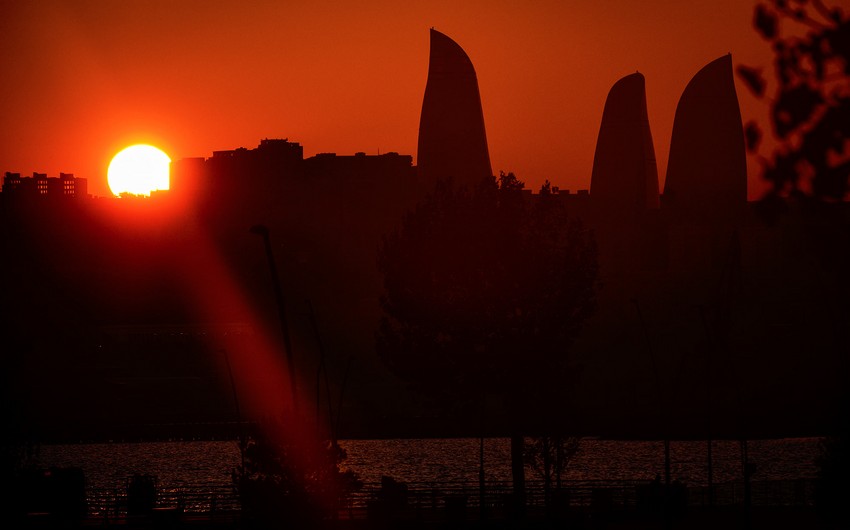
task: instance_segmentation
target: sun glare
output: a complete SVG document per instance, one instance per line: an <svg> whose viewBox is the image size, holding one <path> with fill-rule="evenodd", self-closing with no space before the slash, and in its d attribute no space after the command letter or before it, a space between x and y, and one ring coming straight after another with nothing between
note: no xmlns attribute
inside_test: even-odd
<svg viewBox="0 0 850 530"><path fill-rule="evenodd" d="M150 195L153 190L169 190L169 168L171 160L163 151L150 145L138 144L126 148L115 155L108 168L107 179L109 187L114 195L129 193L136 195Z"/></svg>

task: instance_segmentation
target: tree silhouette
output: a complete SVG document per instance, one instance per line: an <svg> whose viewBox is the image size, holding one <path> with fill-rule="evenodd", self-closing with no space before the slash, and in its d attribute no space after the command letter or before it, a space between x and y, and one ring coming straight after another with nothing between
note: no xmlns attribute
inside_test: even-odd
<svg viewBox="0 0 850 530"><path fill-rule="evenodd" d="M554 482L556 493L561 494L562 476L571 460L579 450L581 438L577 437L564 437L560 435L535 437L528 440L525 447L525 455L526 463L542 478L544 486L544 504L547 510L551 508L552 502L552 483Z"/></svg>
<svg viewBox="0 0 850 530"><path fill-rule="evenodd" d="M850 175L850 17L841 7L828 5L821 0L772 0L755 7L754 27L772 46L777 84L776 95L770 100L772 129L779 142L778 147L769 159L764 159L764 176L774 187L769 197L790 196L807 207L802 209L804 224L823 262L822 274L830 274L832 288L831 298L823 302L832 305L836 327L836 344L844 361L843 373L847 374L847 353L846 322L850 312L850 281L846 273L850 260L850 239L845 208L836 202L847 200ZM832 524L846 525L848 519L846 503L849 488L846 480L850 470L850 428L844 416L847 405L846 401L839 406L842 416L832 428L832 437L826 440L818 463L820 468L816 499L819 507ZM758 98L765 98L767 84L760 69L740 65L736 72ZM748 149L756 153L762 133L756 123L750 122L745 127ZM778 204L773 200L766 204Z"/></svg>
<svg viewBox="0 0 850 530"><path fill-rule="evenodd" d="M347 496L362 485L355 473L341 470L339 465L346 457L345 450L335 443L315 439L306 424L290 417L265 422L260 429L251 436L240 439L242 463L232 474L233 485L240 497L243 514L243 522L247 528L291 525L300 528L311 528L319 525L320 521L336 517Z"/></svg>
<svg viewBox="0 0 850 530"><path fill-rule="evenodd" d="M383 315L377 343L380 358L392 371L427 394L449 398L475 400L486 394L499 396L505 404L512 440L512 468L518 509L524 506L523 435L553 428L553 411L559 409L571 375L568 350L581 324L594 308L597 267L595 243L588 231L568 215L559 199L547 189L535 197L522 193L523 184L511 172L483 182L475 189L457 188L450 182L443 182L405 218L399 231L385 238L379 253L379 266L384 278Z"/></svg>
<svg viewBox="0 0 850 530"><path fill-rule="evenodd" d="M840 7L827 5L821 0L771 0L755 8L754 25L761 36L770 43L774 53L774 68L777 82L776 95L770 100L772 129L779 143L774 153L764 160L764 177L772 183L774 193L781 195L806 196L829 201L842 200L847 196L850 171L850 58L850 18ZM767 83L761 69L742 65L737 68L737 74L758 98L766 98ZM748 150L757 153L762 133L757 123L749 122L745 128Z"/></svg>

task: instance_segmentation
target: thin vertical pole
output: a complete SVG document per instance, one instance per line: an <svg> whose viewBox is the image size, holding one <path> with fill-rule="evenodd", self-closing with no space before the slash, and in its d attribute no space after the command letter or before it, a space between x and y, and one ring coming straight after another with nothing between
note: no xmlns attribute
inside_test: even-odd
<svg viewBox="0 0 850 530"><path fill-rule="evenodd" d="M712 442L711 435L707 442L707 466L708 484L708 488L709 506L713 507L715 502L714 490L713 471L713 465Z"/></svg>
<svg viewBox="0 0 850 530"><path fill-rule="evenodd" d="M748 457L748 440L745 438L740 441L743 478L744 482L744 509L745 527L749 529L750 523L751 494L750 473L750 465Z"/></svg>
<svg viewBox="0 0 850 530"><path fill-rule="evenodd" d="M483 432L479 440L479 504L480 520L485 521L487 518L485 496L486 495L485 484L484 446L484 436Z"/></svg>
<svg viewBox="0 0 850 530"><path fill-rule="evenodd" d="M274 293L278 309L279 318L288 370L291 396L294 411L297 417L298 411L298 403L296 383L296 376L289 329L285 307L285 301L272 250L268 228L262 225L255 225L250 230L251 233L259 235L263 238L268 265L270 270Z"/></svg>
<svg viewBox="0 0 850 530"><path fill-rule="evenodd" d="M712 437L712 397L711 390L712 368L711 356L712 344L705 312L704 306L700 305L699 310L706 341L705 354L705 364L706 370L705 377L706 385L705 392L706 396L707 434L707 470L708 488L709 506L714 507L713 466Z"/></svg>

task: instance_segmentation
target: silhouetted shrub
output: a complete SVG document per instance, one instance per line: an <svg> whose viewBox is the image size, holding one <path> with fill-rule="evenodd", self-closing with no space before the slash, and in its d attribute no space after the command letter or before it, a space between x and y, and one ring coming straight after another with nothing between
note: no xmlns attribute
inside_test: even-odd
<svg viewBox="0 0 850 530"><path fill-rule="evenodd" d="M334 518L350 493L362 486L353 471L341 471L339 465L346 457L344 449L332 442L314 439L296 424L281 421L265 425L261 432L249 438L243 439L240 446L244 463L233 474L234 486L239 493L244 523L250 527L293 526L297 528L314 526L324 519Z"/></svg>

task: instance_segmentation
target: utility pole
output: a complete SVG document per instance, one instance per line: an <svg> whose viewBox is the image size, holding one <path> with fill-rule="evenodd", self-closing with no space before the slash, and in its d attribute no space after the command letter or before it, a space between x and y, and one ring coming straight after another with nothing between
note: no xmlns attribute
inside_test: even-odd
<svg viewBox="0 0 850 530"><path fill-rule="evenodd" d="M292 351L290 334L288 324L285 307L285 303L280 280L273 255L268 228L263 225L255 225L250 228L250 233L261 236L263 238L268 265L270 270L274 293L278 309L279 320L283 339L284 351L286 357L291 396L294 411L297 416L298 410L298 404L295 369Z"/></svg>
<svg viewBox="0 0 850 530"><path fill-rule="evenodd" d="M713 345L710 334L704 306L700 305L699 310L706 341L706 345L704 349L705 357L706 403L707 425L707 474L709 506L713 508L715 504L713 473L712 420L712 396L711 392L712 376L713 367L711 358Z"/></svg>

